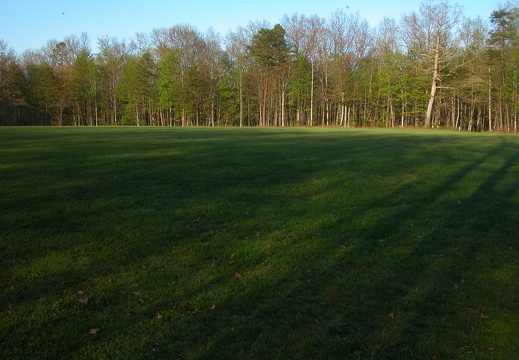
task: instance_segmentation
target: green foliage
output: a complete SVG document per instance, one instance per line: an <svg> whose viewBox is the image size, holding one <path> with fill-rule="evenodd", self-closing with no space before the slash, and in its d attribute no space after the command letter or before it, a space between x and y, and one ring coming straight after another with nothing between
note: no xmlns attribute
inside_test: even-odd
<svg viewBox="0 0 519 360"><path fill-rule="evenodd" d="M158 77L157 81L159 97L159 103L162 108L172 108L175 114L182 114L182 109L187 106L188 98L184 89L181 61L180 55L173 51L171 51L164 55L158 65Z"/></svg>
<svg viewBox="0 0 519 360"><path fill-rule="evenodd" d="M221 109L220 117L222 125L239 125L240 108L239 91L236 84L234 83L234 79L227 75L220 83L218 87L218 91L220 99Z"/></svg>
<svg viewBox="0 0 519 360"><path fill-rule="evenodd" d="M17 110L27 106L26 100L24 97L24 92L26 89L26 82L22 67L17 62L13 52L8 51L1 40L0 42L0 125L7 125L16 124L16 119L12 119L11 113L16 114Z"/></svg>
<svg viewBox="0 0 519 360"><path fill-rule="evenodd" d="M96 63L98 71L98 79L100 99L99 100L100 107L106 124L113 125L118 125L119 121L120 111L122 107L117 95L120 80L121 70L126 57L126 52L124 43L119 43L114 39L102 38L98 41L100 50L96 57Z"/></svg>
<svg viewBox="0 0 519 360"><path fill-rule="evenodd" d="M97 81L98 73L96 65L93 56L87 49L83 49L75 60L68 80L72 99L76 104L75 109L76 125L94 125L95 121L94 117L95 111L94 105L98 99L97 91L98 87Z"/></svg>
<svg viewBox="0 0 519 360"><path fill-rule="evenodd" d="M59 93L61 85L61 81L50 65L46 64L35 64L27 66L28 88L29 98L33 106L37 108L41 113L38 115L44 118L43 123L47 123L56 122L58 107Z"/></svg>
<svg viewBox="0 0 519 360"><path fill-rule="evenodd" d="M425 1L417 12L398 20L386 18L377 29L370 28L366 20L342 10L333 11L329 19L303 15L285 16L281 23L272 27L259 23L240 28L223 38L210 29L205 35L188 25L176 25L166 29L155 29L151 35L140 34L138 41L143 43L128 46L127 42L107 37L99 39L97 53L89 49L87 35L50 41L39 51L29 51L18 57L0 40L0 125L87 125L210 126L214 125L281 126L377 126L384 127L433 125L472 131L496 130L517 132L519 128L519 75L518 9L508 3L492 13L488 24L480 20L463 19L459 6Z"/></svg>
<svg viewBox="0 0 519 360"><path fill-rule="evenodd" d="M490 44L494 45L500 48L512 42L517 39L517 33L519 25L519 15L517 9L508 7L509 8L500 8L499 10L493 11L490 17L490 21L493 28L490 33Z"/></svg>
<svg viewBox="0 0 519 360"><path fill-rule="evenodd" d="M299 109L305 112L309 112L311 97L312 78L311 69L312 65L309 59L300 55L294 60L291 80L289 84L289 104L293 105L294 108Z"/></svg>
<svg viewBox="0 0 519 360"><path fill-rule="evenodd" d="M117 358L152 359L190 358L253 359L319 358L430 359L513 359L519 351L517 297L519 289L518 238L519 197L516 184L519 173L518 141L517 136L452 132L320 129L257 129L22 128L0 128L0 243L3 255L0 260L0 357L8 359L54 358L95 359Z"/></svg>
<svg viewBox="0 0 519 360"><path fill-rule="evenodd" d="M126 103L126 110L122 120L125 125L145 125L151 122L150 116L151 108L151 104L154 98L155 76L154 64L150 53L144 53L142 56L134 57L128 59L123 67L121 77L121 82L119 90L120 99Z"/></svg>
<svg viewBox="0 0 519 360"><path fill-rule="evenodd" d="M277 24L272 29L262 28L253 36L249 47L249 51L253 58L257 59L257 60L261 66L267 69L274 69L287 61L289 56L289 48L285 38L285 31L281 25Z"/></svg>

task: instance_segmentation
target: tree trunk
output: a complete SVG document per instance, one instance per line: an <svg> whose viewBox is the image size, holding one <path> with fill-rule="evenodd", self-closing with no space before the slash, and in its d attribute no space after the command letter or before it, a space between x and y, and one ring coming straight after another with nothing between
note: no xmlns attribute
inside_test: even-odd
<svg viewBox="0 0 519 360"><path fill-rule="evenodd" d="M313 110L314 104L314 63L312 60L311 69L311 80L310 99L310 127L314 126L313 125L313 118L314 108Z"/></svg>
<svg viewBox="0 0 519 360"><path fill-rule="evenodd" d="M285 94L284 83L282 86L283 88L281 92L281 127L284 127L285 125Z"/></svg>
<svg viewBox="0 0 519 360"><path fill-rule="evenodd" d="M436 36L436 42L434 56L434 65L432 81L429 101L425 121L425 127L428 128L431 126L432 113L434 105L437 89L439 76L438 71L439 73L439 52L440 42L439 33Z"/></svg>
<svg viewBox="0 0 519 360"><path fill-rule="evenodd" d="M243 127L243 91L242 70L240 66L239 75L239 107L240 127Z"/></svg>
<svg viewBox="0 0 519 360"><path fill-rule="evenodd" d="M492 129L492 87L491 74L491 70L489 67L488 74L489 72L489 76L488 87L489 85L488 92L488 110L489 126L489 130L491 133Z"/></svg>

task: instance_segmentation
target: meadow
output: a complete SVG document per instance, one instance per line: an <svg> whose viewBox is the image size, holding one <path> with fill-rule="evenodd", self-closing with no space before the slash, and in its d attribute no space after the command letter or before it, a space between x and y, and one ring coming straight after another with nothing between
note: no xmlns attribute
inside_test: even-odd
<svg viewBox="0 0 519 360"><path fill-rule="evenodd" d="M0 128L0 359L349 359L513 359L519 352L519 139L516 135L463 133L443 131L363 129L173 128L30 128Z"/></svg>

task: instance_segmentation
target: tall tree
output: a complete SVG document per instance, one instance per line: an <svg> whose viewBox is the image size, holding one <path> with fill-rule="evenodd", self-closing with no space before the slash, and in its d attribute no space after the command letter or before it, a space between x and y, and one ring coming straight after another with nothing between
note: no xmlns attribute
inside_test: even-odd
<svg viewBox="0 0 519 360"><path fill-rule="evenodd" d="M256 61L259 66L262 77L260 95L260 125L269 125L269 119L268 106L272 82L277 78L282 80L283 78L286 63L289 59L289 49L285 37L285 31L281 25L277 24L271 29L261 28L253 37L251 43L248 49L252 58ZM284 98L283 88L285 87L283 82L281 96L280 113L283 114Z"/></svg>
<svg viewBox="0 0 519 360"><path fill-rule="evenodd" d="M287 43L294 53L295 59L293 66L294 76L291 84L292 100L296 107L296 119L295 123L298 125L307 124L311 126L313 123L314 105L315 73L316 62L318 57L318 42L322 40L325 29L325 20L315 15L310 16L294 14L290 16L285 15L282 20L282 24L286 31Z"/></svg>
<svg viewBox="0 0 519 360"><path fill-rule="evenodd" d="M27 95L30 106L32 106L35 117L39 118L39 124L44 125L62 125L58 122L59 116L59 108L60 90L61 84L59 77L55 74L54 70L50 65L46 63L31 62L25 64L25 69L28 83L27 90Z"/></svg>
<svg viewBox="0 0 519 360"><path fill-rule="evenodd" d="M200 71L205 80L205 84L207 92L204 107L208 116L208 122L210 126L215 126L217 113L217 103L218 99L217 92L219 84L223 75L223 72L221 68L222 50L220 45L221 41L219 36L213 29L209 29L205 35L204 39L203 54L200 58Z"/></svg>
<svg viewBox="0 0 519 360"><path fill-rule="evenodd" d="M25 84L22 67L18 63L16 56L13 50L8 47L6 42L0 39L0 125L21 125L26 123L22 122L22 110L27 105L24 93L24 84Z"/></svg>
<svg viewBox="0 0 519 360"><path fill-rule="evenodd" d="M180 115L183 109L180 104L185 104L186 100L182 98L184 93L182 87L181 78L180 55L175 51L171 50L163 55L158 64L157 84L159 97L159 104L161 108L166 110L167 118L167 124L170 126L174 125L175 117L180 121Z"/></svg>
<svg viewBox="0 0 519 360"><path fill-rule="evenodd" d="M511 100L512 91L507 81L507 63L506 59L511 55L511 51L513 47L519 45L517 44L519 24L518 23L519 16L518 9L509 5L492 12L490 19L492 27L490 33L489 45L491 46L489 53L491 57L497 60L499 78L497 79L498 97L499 130L503 130L506 122L506 129L510 132L510 116L508 107L504 100Z"/></svg>
<svg viewBox="0 0 519 360"><path fill-rule="evenodd" d="M188 74L195 75L194 71L189 69L198 66L202 56L205 43L200 33L195 29L188 25L177 25L170 28L164 28L154 29L151 37L155 52L155 56L159 58L172 51L179 57L179 71L177 75L180 82L180 90L183 95L179 98L182 102L179 104L180 108L181 126L188 125L193 122L196 112L190 97Z"/></svg>
<svg viewBox="0 0 519 360"><path fill-rule="evenodd" d="M511 4L502 5L490 17L490 29L481 21L464 19L460 8L444 0L425 0L417 11L403 16L400 22L385 18L375 32L361 16L339 9L326 18L296 14L282 17L280 24L273 27L265 21L252 22L228 34L223 41L212 29L202 34L188 24L153 30L152 34L138 33L127 42L107 37L98 39L97 54L93 54L86 35L65 37L62 41L50 40L41 50L24 52L19 58L0 41L0 124L67 124L84 125L103 124L114 125L122 123L140 125L251 125L398 126L443 126L474 131L492 130L513 131L519 126L519 51L517 9Z"/></svg>
<svg viewBox="0 0 519 360"><path fill-rule="evenodd" d="M239 27L237 31L228 33L225 40L226 48L226 52L228 55L227 61L224 61L226 77L225 88L225 98L230 106L233 98L237 98L239 105L239 125L240 127L244 126L244 77L245 69L248 63L246 60L248 44L248 37L245 28Z"/></svg>
<svg viewBox="0 0 519 360"><path fill-rule="evenodd" d="M119 92L121 99L126 105L123 122L129 125L154 125L154 115L153 111L154 107L155 75L154 63L150 53L147 52L138 56L130 57L122 68L121 81L119 88Z"/></svg>
<svg viewBox="0 0 519 360"><path fill-rule="evenodd" d="M359 110L362 106L360 100L362 96L359 91L361 84L357 83L356 79L366 80L365 89L370 89L371 74L367 77L358 77L362 62L368 64L362 60L367 56L372 44L372 33L366 20L362 18L359 13L349 14L340 9L331 14L328 27L328 50L327 73L329 77L327 80L329 97L325 109L325 114L322 121L324 125L328 125L332 122L337 123L342 123L348 126L347 116L348 110L348 103L356 103L361 106L355 106L353 111L358 113L361 119Z"/></svg>
<svg viewBox="0 0 519 360"><path fill-rule="evenodd" d="M98 99L97 68L93 56L89 48L83 48L79 53L72 66L69 77L69 86L72 99L74 103L73 113L76 120L76 125L98 125Z"/></svg>
<svg viewBox="0 0 519 360"><path fill-rule="evenodd" d="M447 1L438 2L433 0L425 0L421 5L419 13L413 12L409 15L404 16L403 20L404 24L404 40L410 52L412 52L425 71L429 72L430 84L429 98L425 118L425 127L431 127L432 123L434 106L438 89L443 79L449 75L450 67L453 59L457 56L459 48L458 39L455 33L458 29L461 18L461 8L457 5L452 5Z"/></svg>
<svg viewBox="0 0 519 360"><path fill-rule="evenodd" d="M120 41L115 38L103 37L98 40L99 52L96 61L99 73L100 93L101 100L104 104L104 123L111 125L119 125L120 121L119 117L121 112L121 108L119 99L117 95L118 91L122 67L127 57L128 51L125 41Z"/></svg>
<svg viewBox="0 0 519 360"><path fill-rule="evenodd" d="M455 76L457 91L457 100L458 104L453 127L460 130L465 129L469 131L481 131L485 129L485 116L487 112L488 96L488 61L486 61L485 52L488 30L486 25L480 17L475 19L468 19L463 22L460 34L462 51L460 61L466 63L456 72ZM473 61L466 61L466 59L473 59Z"/></svg>

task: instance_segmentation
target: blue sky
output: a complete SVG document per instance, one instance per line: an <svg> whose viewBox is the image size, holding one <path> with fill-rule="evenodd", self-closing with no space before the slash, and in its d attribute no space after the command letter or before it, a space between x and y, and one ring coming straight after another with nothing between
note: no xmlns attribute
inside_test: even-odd
<svg viewBox="0 0 519 360"><path fill-rule="evenodd" d="M294 13L309 15L314 14L326 18L336 9L340 8L353 13L358 12L374 26L385 16L397 19L403 14L419 10L421 0L237 0L92 0L0 0L1 17L0 24L0 37L19 54L28 49L39 49L52 39L61 40L69 35L88 34L94 49L98 38L106 36L128 39L132 37L138 32L149 34L155 28L169 27L178 24L190 24L203 33L212 27L222 35L241 26L245 26L251 21L266 20L274 26L285 14L290 15ZM480 17L487 20L493 10L498 8L499 0L450 0L451 4L456 3L464 7L464 14L470 18Z"/></svg>

